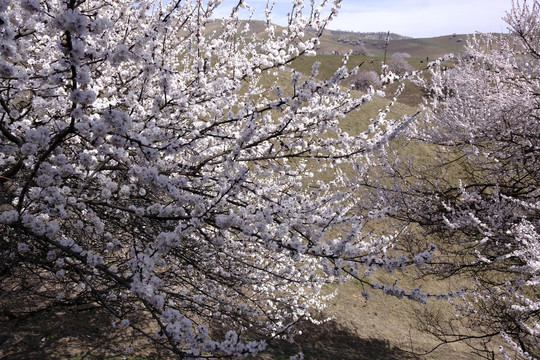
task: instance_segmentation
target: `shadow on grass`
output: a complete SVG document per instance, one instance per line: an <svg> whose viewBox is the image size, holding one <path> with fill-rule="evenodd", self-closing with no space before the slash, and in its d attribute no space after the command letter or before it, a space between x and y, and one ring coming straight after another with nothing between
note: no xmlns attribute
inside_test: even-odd
<svg viewBox="0 0 540 360"><path fill-rule="evenodd" d="M55 311L44 311L16 320L0 319L0 359L18 360L35 359L86 359L91 360L123 358L125 346L131 344L145 360L156 359L171 359L170 354L166 354L149 344L135 343L122 331L108 326L104 332L103 325L111 322L109 316L94 308L81 309L65 308L55 308ZM409 353L392 345L386 340L366 338L334 321L329 321L320 325L315 325L308 322L301 324L302 335L298 335L293 344L280 340L271 343L267 351L250 359L252 360L288 360L290 356L302 351L306 360L394 360L417 359Z"/></svg>
<svg viewBox="0 0 540 360"><path fill-rule="evenodd" d="M145 360L158 359L165 359L155 349L147 344L133 344L133 339L123 330L111 326L111 318L107 313L93 306L87 307L70 307L57 306L43 311L37 311L29 315L16 318L0 317L0 360L13 360L44 359L52 360L69 359L83 360L118 359L125 358L125 346L132 345L143 351Z"/></svg>
<svg viewBox="0 0 540 360"><path fill-rule="evenodd" d="M342 326L334 321L329 321L320 325L316 325L311 323L305 323L301 326L302 334L297 336L293 344L284 341L280 341L270 344L268 349L264 355L256 357L259 359L285 360L299 351L302 351L306 360L392 360L419 359L410 353L392 345L387 341L379 339L369 338L363 338L349 329Z"/></svg>

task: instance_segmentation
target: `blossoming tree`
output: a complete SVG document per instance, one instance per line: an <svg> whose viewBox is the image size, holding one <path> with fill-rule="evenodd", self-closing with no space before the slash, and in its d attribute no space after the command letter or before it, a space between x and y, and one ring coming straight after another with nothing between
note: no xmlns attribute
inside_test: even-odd
<svg viewBox="0 0 540 360"><path fill-rule="evenodd" d="M420 152L399 151L381 160L379 170L388 180L367 178L366 182L373 190L371 203L364 199L366 210L384 212L399 226L406 227L399 240L405 250L414 252L427 241L437 243L440 254L423 269L424 274L444 278L458 275L471 281L465 295L452 301L465 323L475 329L476 333L461 333L443 323L425 322L425 328L444 342L479 339L487 340L501 334L522 357L531 358L540 356L539 321L540 299L538 295L540 235L540 165L540 96L540 2L516 2L506 19L510 27L510 34L483 35L471 38L466 52L458 57L454 68L447 71L434 62L431 83L425 83L430 96L425 109L426 116L409 133L410 138L424 146ZM507 346L500 351L509 359L511 354Z"/></svg>
<svg viewBox="0 0 540 360"><path fill-rule="evenodd" d="M170 1L165 4L144 0L0 0L0 266L2 286L17 288L18 279L39 278L41 286L32 292L60 303L97 302L118 322L182 357L239 357L262 350L266 339L294 333L294 324L322 305L321 285L346 272L358 275L362 266L384 265L381 253L389 239L361 237L363 214L352 210L357 185L347 177L346 164L353 165L400 129L400 122L386 121L383 114L362 134L347 134L338 127L341 118L360 107L371 95L355 98L340 88L340 81L350 75L345 64L329 80L316 80L317 65L309 78L289 69L286 65L299 56L312 54L326 23L336 15L340 2L305 5L302 0L294 0L286 27L279 29L270 23L271 8L267 8L266 38L262 42L251 35L248 24L238 19L238 10L246 5L240 0L228 19L211 20L220 1ZM421 291L399 292L422 301ZM387 264L388 271L405 264L404 259ZM319 174L331 171L336 173L329 181Z"/></svg>

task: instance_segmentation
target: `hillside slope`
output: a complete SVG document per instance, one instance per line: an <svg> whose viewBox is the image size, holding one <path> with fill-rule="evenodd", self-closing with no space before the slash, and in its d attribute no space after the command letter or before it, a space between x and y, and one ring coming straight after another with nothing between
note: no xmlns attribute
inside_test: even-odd
<svg viewBox="0 0 540 360"><path fill-rule="evenodd" d="M389 56L398 52L405 52L410 54L414 58L436 58L441 57L449 53L457 53L464 50L465 41L468 35L464 34L459 35L455 34L446 36L427 38L410 38L396 34L390 33L390 38L387 51ZM347 33L331 31L329 30L324 33L321 39L321 45L318 51L320 54L344 53L353 48L359 41L363 42L368 53L367 56L378 57L382 57L384 53L384 48L386 40L386 34L378 33Z"/></svg>
<svg viewBox="0 0 540 360"><path fill-rule="evenodd" d="M465 41L468 35L464 34L443 36L430 38L409 38L398 34L390 33L390 39L388 47L388 56L390 57L393 53L404 52L409 53L412 58L436 58L441 57L449 53L457 53L464 50ZM361 42L364 44L367 50L367 56L376 58L383 57L386 38L387 34L381 33L365 33L347 32L332 30L325 30L320 39L320 46L317 51L320 54L344 54ZM254 34L257 40L264 41L268 36L265 31L266 27L266 22L261 20L239 20L244 25L249 23L249 33ZM207 31L219 31L220 24L220 20L216 20L213 24L209 24ZM286 28L280 26L276 26L276 35Z"/></svg>

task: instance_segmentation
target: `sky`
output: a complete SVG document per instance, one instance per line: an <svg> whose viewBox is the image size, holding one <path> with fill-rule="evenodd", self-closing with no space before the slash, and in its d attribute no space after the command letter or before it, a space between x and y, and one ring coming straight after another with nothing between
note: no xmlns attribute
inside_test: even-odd
<svg viewBox="0 0 540 360"><path fill-rule="evenodd" d="M469 34L477 32L507 32L507 25L502 19L511 7L511 0L343 0L339 15L327 28L363 32L391 32L416 38L449 35L454 33L461 34ZM276 4L273 16L273 22L281 25L285 23L286 16L291 7L292 0L274 0ZM266 5L266 0L246 0L250 5L258 10L253 18L262 19L262 12ZM238 0L224 0L218 17L225 16L233 3L237 4Z"/></svg>

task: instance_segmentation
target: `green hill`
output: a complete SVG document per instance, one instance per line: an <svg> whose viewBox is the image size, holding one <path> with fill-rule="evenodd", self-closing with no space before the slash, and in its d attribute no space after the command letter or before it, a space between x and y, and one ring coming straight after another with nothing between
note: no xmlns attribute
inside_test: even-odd
<svg viewBox="0 0 540 360"><path fill-rule="evenodd" d="M467 35L463 34L457 35L458 34L429 38L410 38L397 34L390 33L388 48L388 56L398 52L405 52L410 54L412 58L436 58L441 57L449 53L457 53L463 51ZM347 33L328 30L324 32L318 52L322 54L332 54L336 52L343 54L350 49L354 48L359 41L363 43L367 51L367 56L378 57L383 57L387 33Z"/></svg>
<svg viewBox="0 0 540 360"><path fill-rule="evenodd" d="M457 53L464 50L465 39L469 36L465 34L443 36L430 38L411 38L390 32L390 39L387 50L389 58L394 53L405 52L411 55L411 65L417 59L418 61L428 58L433 59L444 56L449 53ZM343 55L360 43L363 43L367 51L367 56L373 58L382 58L384 53L384 49L387 33L375 32L348 32L336 30L325 30L320 40L320 46L317 50L318 54L339 54ZM267 38L266 27L266 22L261 20L240 20L241 24L246 25L249 21L250 34L255 34L256 39L263 41ZM218 20L207 26L207 32L219 31L220 24L220 20ZM276 26L276 35L280 34L284 27Z"/></svg>

